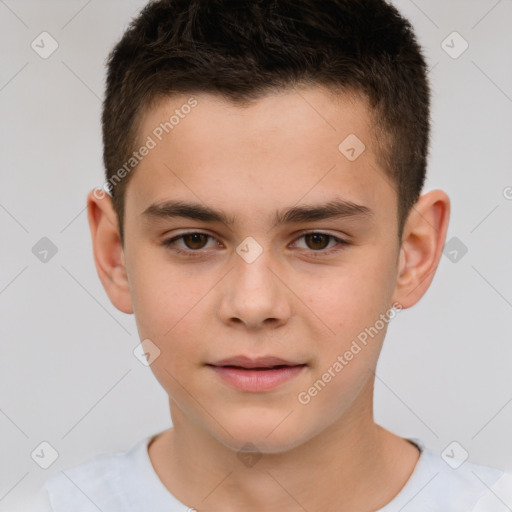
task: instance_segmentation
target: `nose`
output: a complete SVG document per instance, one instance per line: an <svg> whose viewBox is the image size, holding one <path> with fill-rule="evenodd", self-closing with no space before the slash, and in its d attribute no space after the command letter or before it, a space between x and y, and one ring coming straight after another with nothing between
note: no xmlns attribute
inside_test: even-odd
<svg viewBox="0 0 512 512"><path fill-rule="evenodd" d="M291 313L290 297L291 293L283 282L286 282L282 270L272 258L270 250L265 250L253 261L245 259L237 254L234 255L234 267L225 278L220 298L219 314L222 321L233 326L253 331L279 327L287 322Z"/></svg>

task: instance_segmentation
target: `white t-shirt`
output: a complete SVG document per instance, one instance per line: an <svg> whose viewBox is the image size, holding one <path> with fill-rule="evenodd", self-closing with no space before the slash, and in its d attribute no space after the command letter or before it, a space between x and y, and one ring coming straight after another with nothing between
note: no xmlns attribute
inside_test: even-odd
<svg viewBox="0 0 512 512"><path fill-rule="evenodd" d="M56 473L48 479L27 512L134 512L190 512L194 510L176 499L163 484L154 470L149 457L147 447L153 436L149 436L138 443L131 449L125 452L100 455L73 468ZM455 469L448 465L439 453L426 449L419 439L409 439L421 449L420 457L412 474L398 495L378 512L510 512L512 508L512 473L506 473L498 469L465 462Z"/></svg>

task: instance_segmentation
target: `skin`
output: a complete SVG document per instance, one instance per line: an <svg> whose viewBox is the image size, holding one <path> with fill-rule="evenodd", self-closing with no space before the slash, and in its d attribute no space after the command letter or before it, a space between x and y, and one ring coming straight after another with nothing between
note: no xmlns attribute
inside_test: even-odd
<svg viewBox="0 0 512 512"><path fill-rule="evenodd" d="M97 271L112 304L128 315L134 312L141 340L149 338L161 351L150 367L169 397L173 428L156 435L149 447L149 457L161 481L181 502L200 511L371 511L383 507L399 493L414 469L420 453L411 443L374 423L372 410L374 373L386 330L385 326L306 406L297 401L298 393L307 390L350 346L353 340L397 303L404 309L413 306L428 290L441 256L450 213L449 197L440 189L421 195L408 218L400 241L398 237L396 189L380 166L378 149L372 135L372 118L364 100L358 96L334 95L320 86L271 93L249 106L239 107L215 95L195 94L198 104L139 164L127 185L125 203L125 245L120 243L118 221L109 196L88 195L88 212ZM225 385L206 363L241 354L253 357L273 355L307 365L299 375L270 392L244 392ZM318 204L341 198L371 208L373 215L271 226L274 211L297 205ZM196 202L224 211L237 220L231 225L179 218L155 219L142 214L150 205L171 199ZM160 101L144 115L139 131L141 143L189 97L178 96ZM178 254L164 241L192 230L213 236L188 245L181 239L175 246L200 256L188 257ZM337 147L352 132L367 146L355 161L349 161ZM247 263L235 250L248 235L254 238L264 251L253 263ZM258 461L246 466L236 454L247 443L253 443ZM328 237L315 242L302 236L305 230L325 233L350 242L341 246Z"/></svg>

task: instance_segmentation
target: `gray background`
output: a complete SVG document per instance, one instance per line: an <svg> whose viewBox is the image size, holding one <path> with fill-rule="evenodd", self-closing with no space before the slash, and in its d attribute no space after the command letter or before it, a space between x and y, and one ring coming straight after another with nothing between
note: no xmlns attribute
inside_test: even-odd
<svg viewBox="0 0 512 512"><path fill-rule="evenodd" d="M132 354L138 340L134 319L115 310L101 286L93 264L85 207L86 192L102 183L100 118L106 56L144 1L56 1L0 0L1 65L0 70L1 175L0 202L1 249L0 276L1 346L0 371L0 510L7 510L38 487L49 475L100 453L127 449L142 438L170 426L167 397L150 372ZM433 133L427 190L442 187L452 199L452 216L447 239L459 257L443 256L431 288L419 305L400 313L391 324L377 372L375 413L378 422L401 435L421 438L429 448L443 451L454 439L468 452L470 461L512 470L512 346L510 333L512 313L512 182L511 163L512 73L510 63L512 43L512 2L508 0L451 1L401 0L395 3L412 22L428 58L433 90ZM48 469L42 469L30 456L43 440L49 442L60 455ZM45 30L58 42L58 49L44 60L30 45ZM58 251L42 263L31 250L42 237L49 237ZM457 58L453 58L463 47L456 30L470 46Z"/></svg>

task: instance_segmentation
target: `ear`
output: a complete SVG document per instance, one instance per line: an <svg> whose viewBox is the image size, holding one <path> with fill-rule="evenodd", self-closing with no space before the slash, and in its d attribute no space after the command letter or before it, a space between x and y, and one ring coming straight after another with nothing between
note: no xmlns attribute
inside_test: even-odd
<svg viewBox="0 0 512 512"><path fill-rule="evenodd" d="M411 210L404 227L399 259L397 280L394 295L394 300L400 303L404 309L413 306L426 292L432 281L443 251L448 225L450 213L450 201L448 195L441 190L433 190L421 196Z"/></svg>
<svg viewBox="0 0 512 512"><path fill-rule="evenodd" d="M87 200L88 219L92 240L94 259L98 275L108 296L115 307L122 312L129 314L133 312L130 295L129 284L126 271L124 253L119 233L118 218L113 206L111 197L100 189L95 189L89 193Z"/></svg>

